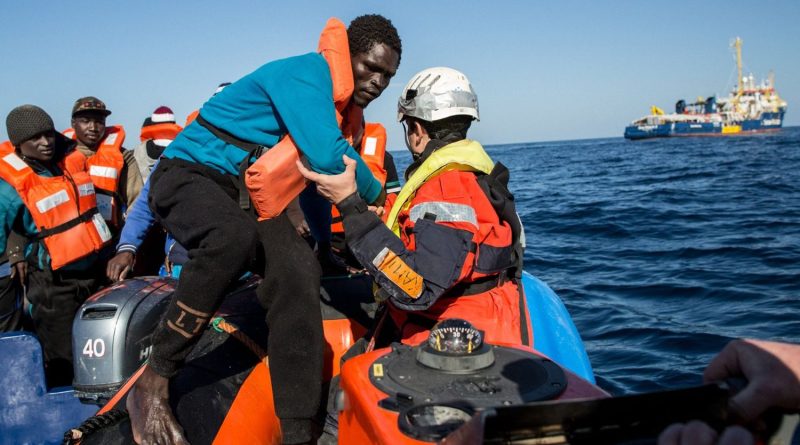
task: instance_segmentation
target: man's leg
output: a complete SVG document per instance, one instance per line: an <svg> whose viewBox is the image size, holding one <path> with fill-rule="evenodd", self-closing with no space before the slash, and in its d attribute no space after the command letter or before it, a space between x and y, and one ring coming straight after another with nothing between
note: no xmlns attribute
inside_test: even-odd
<svg viewBox="0 0 800 445"><path fill-rule="evenodd" d="M100 281L97 277L98 267L93 267L88 270L66 272L42 270L32 266L28 268L28 296L32 304L32 315L35 331L42 345L44 355L46 379L49 387L71 385L73 380L72 327L74 317L81 304L98 288Z"/></svg>
<svg viewBox="0 0 800 445"><path fill-rule="evenodd" d="M254 259L259 247L255 220L238 207L238 191L230 178L208 168L181 161L164 159L152 174L149 201L151 208L161 221L163 226L187 249L189 260L184 264L177 287L164 316L153 334L153 345L148 369L137 382L127 399L134 439L140 443L186 443L181 430L170 408L168 379L176 373L204 330L209 320L220 304L228 288L241 274Z"/></svg>
<svg viewBox="0 0 800 445"><path fill-rule="evenodd" d="M9 276L0 277L0 333L4 332L17 331L22 329L22 298L17 279Z"/></svg>
<svg viewBox="0 0 800 445"><path fill-rule="evenodd" d="M183 266L178 284L164 317L154 333L150 365L160 376L171 377L181 365L218 307L230 286L254 260L258 249L255 219L240 209L238 203L238 191L229 178L209 168L172 160L163 160L154 172L151 180L150 205L166 229L188 252L188 260Z"/></svg>
<svg viewBox="0 0 800 445"><path fill-rule="evenodd" d="M263 280L258 289L259 299L266 309L269 333L268 352L275 407L280 420L284 444L304 443L312 440L312 419L318 412L321 395L323 344L322 323L320 305L320 268L311 250L296 232L287 216L284 212L278 217L258 223L259 232L264 248L266 266Z"/></svg>

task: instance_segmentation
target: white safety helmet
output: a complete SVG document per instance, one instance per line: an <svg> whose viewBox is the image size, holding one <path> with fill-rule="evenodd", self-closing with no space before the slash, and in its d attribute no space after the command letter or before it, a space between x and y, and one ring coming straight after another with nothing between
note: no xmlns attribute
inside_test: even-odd
<svg viewBox="0 0 800 445"><path fill-rule="evenodd" d="M464 74L454 69L445 67L436 67L426 69L414 75L405 87L398 101L398 121L402 120L405 115L431 122L458 115L470 116L479 121L478 99L469 81Z"/></svg>

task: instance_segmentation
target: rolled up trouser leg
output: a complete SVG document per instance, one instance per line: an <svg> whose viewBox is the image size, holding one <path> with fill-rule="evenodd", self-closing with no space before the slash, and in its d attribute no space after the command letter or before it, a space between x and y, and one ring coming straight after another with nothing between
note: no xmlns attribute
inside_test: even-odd
<svg viewBox="0 0 800 445"><path fill-rule="evenodd" d="M323 345L322 322L320 308L320 268L310 248L299 236L285 213L276 218L258 223L258 229L264 251L266 265L263 280L258 289L259 299L267 311L267 322L269 331L268 352L275 407L281 423L284 443L301 443L311 440L312 419L318 412L321 396Z"/></svg>

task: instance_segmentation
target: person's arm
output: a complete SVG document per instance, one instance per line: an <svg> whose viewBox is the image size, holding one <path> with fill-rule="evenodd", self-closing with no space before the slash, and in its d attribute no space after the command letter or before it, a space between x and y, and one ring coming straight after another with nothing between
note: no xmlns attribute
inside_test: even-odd
<svg viewBox="0 0 800 445"><path fill-rule="evenodd" d="M147 201L150 185L148 178L136 200L128 210L126 219L120 235L120 239L116 248L116 255L108 262L106 273L110 280L115 281L124 279L129 271L133 268L137 251L143 242L148 232L155 223L155 217L150 209Z"/></svg>
<svg viewBox="0 0 800 445"><path fill-rule="evenodd" d="M120 194L125 201L126 206L129 213L131 208L141 193L143 188L143 180L133 151L125 149L122 150L124 163L121 173L120 188Z"/></svg>
<svg viewBox="0 0 800 445"><path fill-rule="evenodd" d="M769 341L746 339L731 341L710 363L704 373L704 381L709 382L719 381L734 377L746 377L747 385L730 400L730 409L745 422L753 422L769 408L781 408L795 412L800 411L800 345ZM704 422L693 421L686 424L674 424L667 428L659 437L658 445L684 445L739 444L754 443L752 434L742 427L738 426L728 428L719 435Z"/></svg>
<svg viewBox="0 0 800 445"><path fill-rule="evenodd" d="M325 174L341 174L344 170L342 154L356 161L356 181L359 194L369 203L373 203L382 195L380 183L376 180L354 148L345 140L337 123L332 98L332 84L327 64L321 56L315 58L302 58L286 64L278 75L265 78L269 95L282 121L314 171Z"/></svg>
<svg viewBox="0 0 800 445"><path fill-rule="evenodd" d="M472 239L478 227L457 223L460 228L453 227L453 221L439 223L424 217L417 220L413 232L416 248L411 250L372 212L362 198L355 193L352 182L353 160L346 159L347 169L344 174L332 176L319 175L299 167L306 178L315 181L321 194L336 204L342 214L346 241L353 254L374 278L377 283L389 296L395 306L407 310L424 310L433 305L438 298L471 270L471 265L466 260L472 246ZM425 202L414 201L414 205L425 206Z"/></svg>
<svg viewBox="0 0 800 445"><path fill-rule="evenodd" d="M27 239L25 235L25 227L22 227L23 215L26 210L15 189L4 180L0 179L0 224L2 227L0 230L0 246L2 246L12 267L11 272L11 277L18 279L20 283L24 284L26 280L27 270L27 263L25 260L25 248L27 243Z"/></svg>

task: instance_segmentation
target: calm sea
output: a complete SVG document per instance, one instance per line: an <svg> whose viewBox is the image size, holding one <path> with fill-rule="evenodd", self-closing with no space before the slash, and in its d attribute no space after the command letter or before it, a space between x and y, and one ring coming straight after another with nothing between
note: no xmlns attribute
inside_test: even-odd
<svg viewBox="0 0 800 445"><path fill-rule="evenodd" d="M696 385L708 360L730 340L741 336L800 342L800 126L776 134L722 138L675 138L630 142L621 138L503 145L486 147L495 160L502 162L512 171L511 187L528 236L524 268L549 284L561 296L582 336L600 386L616 395ZM395 152L400 175L410 159L407 153Z"/></svg>

